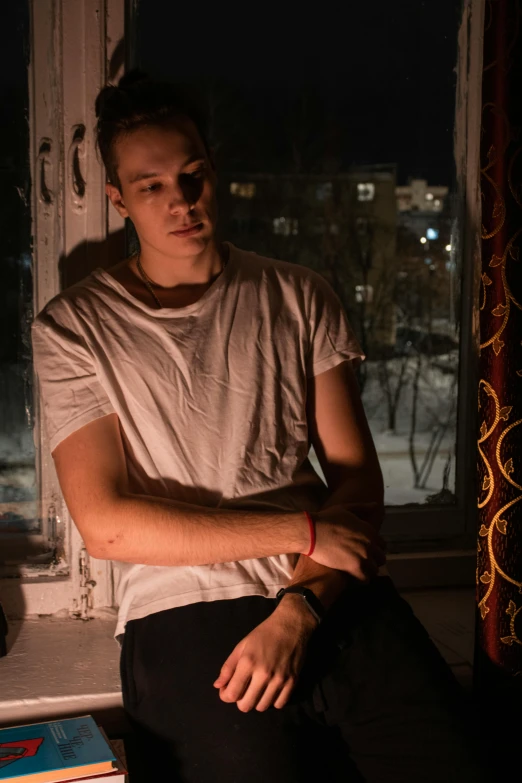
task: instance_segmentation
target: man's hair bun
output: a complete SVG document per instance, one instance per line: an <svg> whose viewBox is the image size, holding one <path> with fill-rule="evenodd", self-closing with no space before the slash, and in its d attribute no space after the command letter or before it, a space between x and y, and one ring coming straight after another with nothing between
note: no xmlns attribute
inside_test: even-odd
<svg viewBox="0 0 522 783"><path fill-rule="evenodd" d="M118 83L118 88L124 90L128 88L132 87L137 84L144 83L152 81L151 80L148 74L141 70L136 68L128 72L121 77Z"/></svg>
<svg viewBox="0 0 522 783"><path fill-rule="evenodd" d="M96 117L103 121L110 121L126 113L130 108L131 103L128 98L128 93L137 87L152 83L149 76L144 72L137 69L133 69L121 77L117 85L107 85L100 90L95 102L95 111Z"/></svg>

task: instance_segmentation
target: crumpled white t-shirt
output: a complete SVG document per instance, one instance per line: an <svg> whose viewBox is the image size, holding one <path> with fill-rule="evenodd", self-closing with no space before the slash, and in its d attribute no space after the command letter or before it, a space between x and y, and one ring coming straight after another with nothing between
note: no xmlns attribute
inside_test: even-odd
<svg viewBox="0 0 522 783"><path fill-rule="evenodd" d="M309 443L305 403L308 379L350 359L357 363L364 358L338 298L324 278L308 268L242 251L229 244L229 260L224 270L198 301L185 307L157 309L138 300L101 267L51 300L32 324L34 359L51 449L77 429L102 416L116 412L120 422L131 492L175 499L204 506L247 509L318 510L326 498L326 487L308 461ZM190 603L255 595L272 597L290 580L298 556L285 555L212 565L171 567L117 563L118 638L128 620Z"/></svg>

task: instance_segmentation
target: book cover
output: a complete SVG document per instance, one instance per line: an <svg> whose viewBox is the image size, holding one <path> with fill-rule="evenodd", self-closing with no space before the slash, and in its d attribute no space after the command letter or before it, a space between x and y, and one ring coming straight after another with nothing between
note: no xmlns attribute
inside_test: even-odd
<svg viewBox="0 0 522 783"><path fill-rule="evenodd" d="M100 731L114 752L116 757L116 768L111 772L105 774L81 778L81 783L127 783L128 779L127 777L126 760L123 741L118 739L109 740L103 728L98 726ZM70 779L62 783L76 783L78 778Z"/></svg>
<svg viewBox="0 0 522 783"><path fill-rule="evenodd" d="M11 728L0 729L0 783L19 781L26 783L50 783L112 772L116 766L116 756L100 732L93 718L88 715L82 717L35 724Z"/></svg>

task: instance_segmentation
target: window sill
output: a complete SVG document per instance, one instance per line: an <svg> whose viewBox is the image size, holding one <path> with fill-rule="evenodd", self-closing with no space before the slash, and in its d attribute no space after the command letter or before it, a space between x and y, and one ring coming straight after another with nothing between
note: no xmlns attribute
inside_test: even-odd
<svg viewBox="0 0 522 783"><path fill-rule="evenodd" d="M445 550L406 552L387 555L387 567L392 580L399 591L434 588L475 587L477 549L455 549Z"/></svg>
<svg viewBox="0 0 522 783"><path fill-rule="evenodd" d="M103 616L87 621L78 620L65 616L30 617L20 621L9 620L8 655L0 660L0 678L2 685L0 704L0 726L22 724L90 713L110 735L117 736L130 730L123 711L119 672L119 647L113 637L117 614L112 610L105 610ZM418 617L424 624L459 677L470 682L472 633L474 607L471 575L475 566L475 552L447 552L390 556L388 567L397 587L411 603ZM456 588L468 585L468 590L443 589L435 590L431 588ZM452 624L447 621L452 611L456 615ZM458 644L465 646L455 659ZM455 627L459 632L455 638Z"/></svg>
<svg viewBox="0 0 522 783"><path fill-rule="evenodd" d="M0 704L0 726L43 721L81 714L93 714L108 731L125 729L119 674L119 647L113 637L116 613L108 612L106 617L85 621L63 617L49 616L9 622L9 633L7 639L8 655L0 660L0 677L2 684Z"/></svg>

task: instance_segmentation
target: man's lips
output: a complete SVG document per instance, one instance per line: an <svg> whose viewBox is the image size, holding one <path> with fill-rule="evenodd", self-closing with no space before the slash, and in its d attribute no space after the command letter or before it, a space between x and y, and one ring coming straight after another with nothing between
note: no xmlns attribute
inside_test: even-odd
<svg viewBox="0 0 522 783"><path fill-rule="evenodd" d="M180 237L189 236L198 232L202 227L203 223L194 223L189 226L170 232L175 235Z"/></svg>

